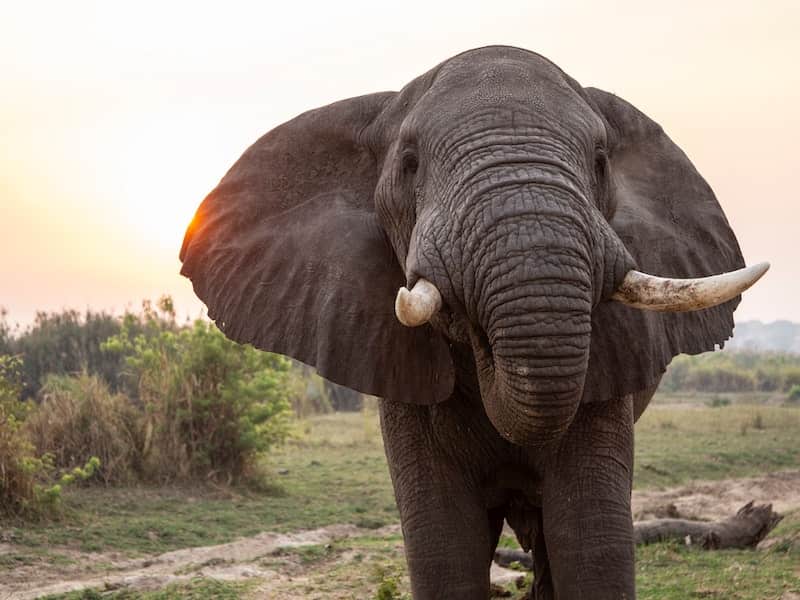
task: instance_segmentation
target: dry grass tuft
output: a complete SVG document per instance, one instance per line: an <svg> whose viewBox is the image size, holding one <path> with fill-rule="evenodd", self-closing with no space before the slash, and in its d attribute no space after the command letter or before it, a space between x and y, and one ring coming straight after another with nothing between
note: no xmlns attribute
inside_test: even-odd
<svg viewBox="0 0 800 600"><path fill-rule="evenodd" d="M139 424L138 412L125 396L111 393L107 384L96 376L83 374L76 377L58 376L49 376L42 390L40 407L26 420L26 427L38 454L51 456L55 467L64 469L76 464L83 464L92 456L98 457L101 463L96 476L106 484L130 482L136 475L131 470L136 468L144 437Z"/></svg>

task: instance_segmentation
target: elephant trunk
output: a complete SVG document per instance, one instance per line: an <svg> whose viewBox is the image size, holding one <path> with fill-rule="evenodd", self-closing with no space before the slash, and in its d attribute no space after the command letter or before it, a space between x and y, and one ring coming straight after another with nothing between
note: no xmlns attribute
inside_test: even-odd
<svg viewBox="0 0 800 600"><path fill-rule="evenodd" d="M506 439L518 445L537 447L558 438L570 424L580 402L589 354L591 322L591 301L574 298L569 308L544 309L544 305L562 303L564 298L555 296L551 290L540 290L539 294L529 292L541 306L536 310L523 300L504 303L496 309L492 324L487 327L485 337L479 333L472 333L483 401L487 414L495 427Z"/></svg>
<svg viewBox="0 0 800 600"><path fill-rule="evenodd" d="M529 447L537 447L559 438L571 423L580 403L589 358L592 308L601 298L609 296L630 265L626 252L620 259L621 244L588 215L575 210L576 201L565 194L557 196L551 192L544 200L521 202L506 198L503 206L518 206L517 211L488 225L479 236L482 241L473 249L479 260L473 265L474 281L466 281L465 298L473 325L471 334L484 407L495 428L510 442ZM526 189L523 198L528 199L534 190Z"/></svg>

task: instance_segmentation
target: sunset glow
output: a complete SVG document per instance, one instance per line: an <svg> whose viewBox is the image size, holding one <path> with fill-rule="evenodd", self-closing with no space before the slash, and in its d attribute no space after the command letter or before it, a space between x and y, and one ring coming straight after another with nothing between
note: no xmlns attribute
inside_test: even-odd
<svg viewBox="0 0 800 600"><path fill-rule="evenodd" d="M660 123L690 157L715 190L739 238L748 263L771 260L773 270L746 296L737 315L738 319L800 319L800 262L797 247L798 215L796 187L800 96L800 4L789 2L642 3L638 2L505 2L500 5L463 1L448 3L380 3L268 4L138 3L122 8L118 3L17 3L5 9L0 30L0 219L0 304L9 310L11 321L30 322L36 309L58 310L65 307L119 310L165 293L173 294L181 314L198 315L203 308L179 272L178 250L195 208L247 146L267 130L305 110L349 96L399 87L440 61L464 49L494 43L517 45L543 53L584 85L594 85L623 96Z"/></svg>

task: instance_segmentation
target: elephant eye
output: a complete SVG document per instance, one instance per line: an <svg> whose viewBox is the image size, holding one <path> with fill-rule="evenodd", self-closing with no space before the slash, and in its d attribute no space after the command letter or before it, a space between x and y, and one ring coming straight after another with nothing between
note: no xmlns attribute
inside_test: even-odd
<svg viewBox="0 0 800 600"><path fill-rule="evenodd" d="M401 159L402 169L404 173L411 175L415 174L418 170L419 164L418 158L415 152L408 150L403 153Z"/></svg>
<svg viewBox="0 0 800 600"><path fill-rule="evenodd" d="M609 173L609 164L607 152L603 147L597 147L595 154L595 179L593 183L597 203L598 207L609 221L613 216L615 208L613 195L610 188Z"/></svg>
<svg viewBox="0 0 800 600"><path fill-rule="evenodd" d="M596 185L601 186L604 184L607 176L608 159L607 154L605 149L601 147L597 147L595 150L595 173Z"/></svg>

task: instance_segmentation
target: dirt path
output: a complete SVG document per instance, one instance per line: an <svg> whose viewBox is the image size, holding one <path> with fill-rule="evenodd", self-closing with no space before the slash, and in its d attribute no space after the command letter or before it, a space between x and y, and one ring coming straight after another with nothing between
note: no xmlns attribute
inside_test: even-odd
<svg viewBox="0 0 800 600"><path fill-rule="evenodd" d="M259 560L275 554L279 549L331 543L337 540L364 536L377 537L395 535L400 532L398 524L377 530L362 529L352 525L333 525L323 528L291 534L264 533L217 546L188 548L136 560L122 559L113 554L74 553L74 564L66 566L48 565L22 566L6 574L0 588L0 600L21 600L88 588L110 589L123 588L142 590L158 589L168 584L200 577L207 577L230 581L257 578L269 583L269 589L277 590L290 580L296 585L298 577L283 573L269 561ZM800 508L800 470L768 474L762 477L701 482L662 491L634 491L633 509L636 520L662 515L670 504L682 516L701 519L714 519L733 514L737 509L750 500L760 503L770 503L781 513ZM492 578L515 577L513 573L495 567ZM13 551L13 546L0 544L0 554Z"/></svg>
<svg viewBox="0 0 800 600"><path fill-rule="evenodd" d="M213 546L186 548L142 559L116 561L114 555L94 553L83 554L70 569L71 575L58 568L51 570L42 566L18 568L0 587L0 600L20 600L36 598L43 595L61 593L88 588L112 589L129 588L140 590L158 589L166 585L199 577L207 577L230 581L255 577L281 580L284 576L280 572L258 566L258 559L271 555L280 549L330 543L340 539L362 536L386 536L399 533L399 524L376 530L363 529L352 525L333 525L323 528L290 534L264 533L225 544ZM103 564L107 566L103 573L81 574L81 566L87 567L94 564Z"/></svg>

